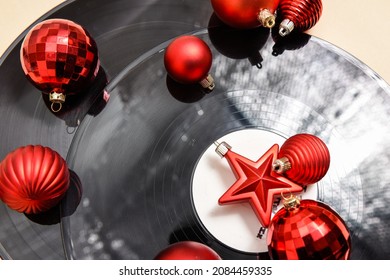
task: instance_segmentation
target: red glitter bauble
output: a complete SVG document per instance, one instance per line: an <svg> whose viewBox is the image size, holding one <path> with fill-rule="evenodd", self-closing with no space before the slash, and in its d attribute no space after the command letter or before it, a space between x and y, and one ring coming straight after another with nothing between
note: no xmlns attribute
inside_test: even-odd
<svg viewBox="0 0 390 280"><path fill-rule="evenodd" d="M261 26L269 28L273 27L275 23L275 16L274 14L279 4L279 0L228 0L230 1L222 0L210 0L215 13L224 23L234 28L247 29L255 28Z"/></svg>
<svg viewBox="0 0 390 280"><path fill-rule="evenodd" d="M7 155L0 165L0 197L3 202L8 205L11 209L28 214L43 212L58 204L69 187L70 177L69 170L65 161L58 153L48 147L28 145L17 149Z"/></svg>
<svg viewBox="0 0 390 280"><path fill-rule="evenodd" d="M271 259L288 260L344 260L349 259L351 248L351 240L349 231L345 223L342 219L334 210L324 203L312 200L302 200L297 204L293 203L278 211L272 220L268 229L267 238L268 251Z"/></svg>
<svg viewBox="0 0 390 280"><path fill-rule="evenodd" d="M170 43L166 49L164 56L164 64L167 71L171 78L180 83L189 84L199 83L206 88L213 89L214 85L213 80L209 74L212 63L212 53L208 45L201 39L195 36L185 35L177 38Z"/></svg>
<svg viewBox="0 0 390 280"><path fill-rule="evenodd" d="M325 143L321 139L314 135L308 134L297 134L287 139L280 149L278 156L279 159L274 163L274 170L280 173L284 173L290 180L302 185L307 185L316 183L326 175L330 165L330 153Z"/></svg>
<svg viewBox="0 0 390 280"><path fill-rule="evenodd" d="M63 19L48 19L37 24L28 32L22 44L20 55L21 63L24 72L32 84L44 93L50 94L53 103L61 103L65 101L65 94L76 94L85 89L96 78L99 68L99 62L97 46L94 40L83 27L69 20Z"/></svg>
<svg viewBox="0 0 390 280"><path fill-rule="evenodd" d="M209 247L201 243L196 242L192 241L180 241L182 242L175 243L169 246L165 249L160 252L155 258L157 260L221 260L220 256L213 250Z"/></svg>
<svg viewBox="0 0 390 280"><path fill-rule="evenodd" d="M322 13L322 0L280 0L278 15L282 20L279 27L279 34L282 36L286 36L294 30L301 31L299 32L305 31L313 27L318 21Z"/></svg>

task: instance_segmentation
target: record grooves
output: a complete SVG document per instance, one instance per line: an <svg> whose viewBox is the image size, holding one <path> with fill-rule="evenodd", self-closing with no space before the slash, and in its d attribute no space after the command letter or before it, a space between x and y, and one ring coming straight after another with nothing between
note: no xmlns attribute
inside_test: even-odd
<svg viewBox="0 0 390 280"><path fill-rule="evenodd" d="M67 197L62 204L63 217L60 224L41 225L0 205L0 215L5 228L0 233L0 242L9 256L16 259L150 259L169 244L184 240L200 241L210 246L225 259L265 259L266 253L250 253L235 249L214 236L197 213L192 191L194 175L201 157L214 141L231 133L246 130L257 130L283 138L302 132L318 135L328 144L331 154L331 166L328 174L318 185L318 198L332 206L346 221L352 232L352 259L389 259L390 253L388 229L389 175L385 168L390 160L388 134L390 89L375 78L371 70L346 53L323 41L307 36L296 38L301 42L275 41L273 34L261 33L250 49L228 49L223 43L235 36L241 40L246 39L216 22L209 1L111 1L98 1L71 2L49 16L68 18L85 26L97 40L102 63L101 78L93 98L74 102L81 105L80 110L67 112L65 117L52 114L39 93L28 85L18 64L19 43L0 64L0 86L5 95L2 105L2 130L8 133L1 136L3 156L16 145L40 143L52 147L66 158L70 168L77 176L83 194L79 205L76 197ZM210 93L203 93L199 87L179 85L167 76L163 63L164 49L174 37L188 33L196 34L209 45L213 53L213 65L210 71L216 81L216 88ZM102 99L102 88L108 81L109 101ZM215 164L221 160L216 155ZM16 79L10 79L10 72Z"/></svg>

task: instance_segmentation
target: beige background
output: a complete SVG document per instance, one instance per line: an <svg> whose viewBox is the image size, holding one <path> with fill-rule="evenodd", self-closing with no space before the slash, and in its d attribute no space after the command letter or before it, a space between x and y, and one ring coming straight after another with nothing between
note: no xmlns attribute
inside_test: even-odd
<svg viewBox="0 0 390 280"><path fill-rule="evenodd" d="M347 51L365 63L390 84L390 0L322 0L324 8L322 16L316 26L315 25L309 33L330 42ZM21 33L32 23L38 18L50 9L63 2L63 0L0 0L0 55L2 55L8 47L17 37Z"/></svg>

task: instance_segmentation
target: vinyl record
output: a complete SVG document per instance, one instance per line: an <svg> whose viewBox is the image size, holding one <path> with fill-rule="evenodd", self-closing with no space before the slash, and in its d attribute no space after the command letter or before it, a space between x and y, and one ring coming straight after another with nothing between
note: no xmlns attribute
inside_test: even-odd
<svg viewBox="0 0 390 280"><path fill-rule="evenodd" d="M224 259L267 259L267 252L250 244L261 243L263 233L256 220L242 213L251 213L244 206L219 206L213 197L235 179L223 160L213 150L214 141L227 140L237 152L256 160L273 142L281 143L292 135L305 132L317 135L328 145L331 155L331 166L326 176L305 194L331 205L346 222L352 232L352 259L390 259L390 252L388 232L390 215L388 209L390 176L384 169L389 163L389 87L363 64L343 51L321 40L306 35L286 40L261 32L257 50L250 50L250 54L240 54L239 45L229 50L229 44L223 44L229 33L243 40L242 34L238 34L214 20L209 1L98 1L68 2L46 17L61 17L73 20L84 26L96 40L103 68L109 82L103 95L101 86L94 89L97 99L105 102L91 102L97 109L88 110L85 102L72 120L72 109L65 119L50 112L40 94L27 83L18 64L19 39L0 63L0 84L6 96L1 104L2 130L9 133L1 135L3 156L12 148L25 144L44 144L57 150L66 158L69 166L77 175L82 186L82 198L78 206L74 199L67 197L61 204L62 213L61 224L43 225L35 223L1 205L0 216L5 228L0 231L0 242L4 248L2 255L18 259L152 259L160 251L174 242L188 240L201 242L211 247ZM192 34L201 38L210 46L213 54L212 74L217 85L211 93L205 93L197 86L177 84L167 76L163 62L164 51L171 40L183 34ZM242 243L231 229L235 227L234 219L241 221L246 235L254 234ZM211 194L205 199L199 199L203 193ZM222 223L217 228L211 227L216 221ZM260 59L253 63L252 57Z"/></svg>

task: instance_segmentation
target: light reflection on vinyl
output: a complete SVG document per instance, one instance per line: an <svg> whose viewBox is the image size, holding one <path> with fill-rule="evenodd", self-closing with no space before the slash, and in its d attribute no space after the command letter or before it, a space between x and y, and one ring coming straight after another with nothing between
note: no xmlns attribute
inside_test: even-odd
<svg viewBox="0 0 390 280"><path fill-rule="evenodd" d="M85 26L96 39L104 70L110 82L106 89L110 96L109 102L92 113L87 110L77 112L77 130L70 133L66 121L52 114L47 108L39 93L28 84L18 64L18 49L21 42L16 42L8 56L2 59L0 69L0 88L4 95L1 109L2 119L1 151L3 156L13 148L21 145L38 143L50 146L66 157L70 167L77 175L83 187L81 202L75 211L65 211L76 204L69 196L62 203L62 213L71 213L62 217L61 224L40 225L0 204L0 215L2 222L0 254L17 259L57 259L66 257L80 259L150 259L169 244L183 240L199 241L209 245L225 259L265 259L269 256L264 252L246 252L232 248L214 236L200 221L193 204L191 188L196 165L204 152L216 140L230 133L247 129L257 129L287 138L297 133L305 132L317 135L328 145L331 155L331 166L329 172L318 184L318 198L330 205L344 218L352 233L352 259L390 259L390 249L388 236L390 215L387 205L390 200L389 182L390 176L386 169L390 161L389 146L389 87L369 69L348 54L319 39L301 36L298 41L275 42L275 37L261 29L256 58L261 60L261 67L247 59L248 55L237 55L237 50L221 49L225 35L232 32L212 20L212 10L209 1L100 1L69 2L49 16L69 18ZM213 50L213 65L210 71L217 83L214 92L205 94L196 86L178 85L167 77L162 60L165 48L172 38L190 32L204 39Z"/></svg>

